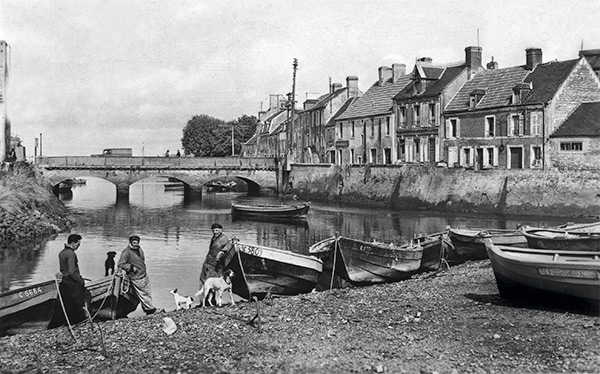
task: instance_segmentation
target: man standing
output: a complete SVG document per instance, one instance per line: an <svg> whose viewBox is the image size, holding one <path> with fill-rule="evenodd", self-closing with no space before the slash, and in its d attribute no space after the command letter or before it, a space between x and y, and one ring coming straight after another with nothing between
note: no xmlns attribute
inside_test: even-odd
<svg viewBox="0 0 600 374"><path fill-rule="evenodd" d="M150 281L147 272L144 253L140 245L140 236L134 235L129 237L129 244L122 252L117 266L125 271L131 282L132 287L142 306L143 311L148 315L152 314L158 311L161 312L164 310L157 310L153 304L151 293Z"/></svg>
<svg viewBox="0 0 600 374"><path fill-rule="evenodd" d="M89 311L89 305L91 301L91 294L85 287L85 282L80 273L78 262L78 258L75 251L80 247L82 236L75 234L70 234L68 238L63 250L59 253L59 268L62 278L59 286L60 296L65 313L55 312L49 324L49 328L61 326L67 322L64 313L67 315L69 324L77 324L87 317L86 309Z"/></svg>
<svg viewBox="0 0 600 374"><path fill-rule="evenodd" d="M214 223L211 227L213 234L208 252L203 265L200 276L200 289L201 289L206 279L211 277L220 276L220 269L218 267L223 256L228 252L232 245L227 236L223 234L223 226L218 223Z"/></svg>

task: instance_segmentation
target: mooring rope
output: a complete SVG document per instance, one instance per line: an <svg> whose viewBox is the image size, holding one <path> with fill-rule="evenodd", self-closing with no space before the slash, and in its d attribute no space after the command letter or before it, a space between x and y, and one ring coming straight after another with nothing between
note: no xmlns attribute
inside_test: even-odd
<svg viewBox="0 0 600 374"><path fill-rule="evenodd" d="M58 296L62 309L64 315L71 335L77 345L78 342L73 330L67 314L63 299L60 290L58 277L55 277L55 283L57 290ZM62 281L62 276L61 279Z"/></svg>
<svg viewBox="0 0 600 374"><path fill-rule="evenodd" d="M338 242L340 237L335 237L334 248L334 255L332 269L332 274L330 284L330 290L332 290L333 286L334 279L336 266L337 252L339 243L338 245Z"/></svg>

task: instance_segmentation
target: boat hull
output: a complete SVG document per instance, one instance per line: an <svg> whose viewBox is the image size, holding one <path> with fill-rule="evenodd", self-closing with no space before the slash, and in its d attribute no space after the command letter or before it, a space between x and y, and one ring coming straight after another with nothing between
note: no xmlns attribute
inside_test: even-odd
<svg viewBox="0 0 600 374"><path fill-rule="evenodd" d="M313 256L308 256L272 248L241 243L236 243L228 255L227 267L233 270L236 274L233 280L233 292L239 296L249 300L254 296L262 300L267 294L283 295L295 295L312 291L315 287L323 268L322 261Z"/></svg>
<svg viewBox="0 0 600 374"><path fill-rule="evenodd" d="M302 204L288 205L254 205L232 204L232 215L234 219L244 219L267 220L281 221L292 220L305 220L310 207L306 202Z"/></svg>
<svg viewBox="0 0 600 374"><path fill-rule="evenodd" d="M600 258L597 253L568 251L552 251L509 247L494 245L488 242L487 249L501 297L512 299L550 301L567 303L573 300L583 301L597 307L600 302Z"/></svg>
<svg viewBox="0 0 600 374"><path fill-rule="evenodd" d="M524 237L525 237L530 248L535 248L553 250L580 251L585 251L600 252L600 232L594 232L571 230L531 228L526 227L521 230Z"/></svg>
<svg viewBox="0 0 600 374"><path fill-rule="evenodd" d="M488 259L486 248L484 241L486 239L491 239L494 244L523 247L527 247L527 240L519 230L483 229L448 229L448 235L452 243L453 250L450 251L449 257L453 260L460 260L464 261L471 260L483 260Z"/></svg>

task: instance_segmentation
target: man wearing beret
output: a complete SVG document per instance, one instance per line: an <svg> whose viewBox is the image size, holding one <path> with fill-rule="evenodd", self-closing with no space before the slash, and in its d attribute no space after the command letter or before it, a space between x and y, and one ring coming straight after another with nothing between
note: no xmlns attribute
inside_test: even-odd
<svg viewBox="0 0 600 374"><path fill-rule="evenodd" d="M122 252L118 264L118 268L124 270L129 278L134 291L140 302L143 310L148 315L157 312L152 300L150 282L145 262L145 256L140 244L140 236L134 235L129 237L129 244ZM162 310L157 311L162 312Z"/></svg>
<svg viewBox="0 0 600 374"><path fill-rule="evenodd" d="M204 284L204 283L207 278L220 276L219 268L221 259L228 252L232 245L229 239L223 233L223 226L218 223L214 223L211 227L213 235L208 252L203 265L200 276L200 290Z"/></svg>

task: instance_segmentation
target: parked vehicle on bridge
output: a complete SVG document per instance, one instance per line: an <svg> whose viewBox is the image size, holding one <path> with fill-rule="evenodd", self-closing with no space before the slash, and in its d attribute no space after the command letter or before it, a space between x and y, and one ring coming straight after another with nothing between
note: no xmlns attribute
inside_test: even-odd
<svg viewBox="0 0 600 374"><path fill-rule="evenodd" d="M90 156L95 157L132 157L132 148L108 148L103 150L102 154L93 154Z"/></svg>

